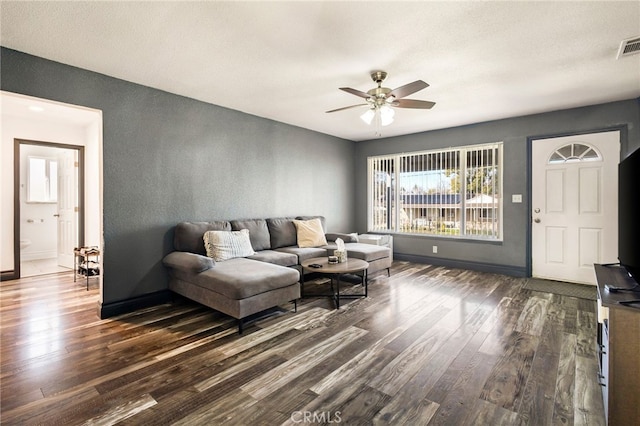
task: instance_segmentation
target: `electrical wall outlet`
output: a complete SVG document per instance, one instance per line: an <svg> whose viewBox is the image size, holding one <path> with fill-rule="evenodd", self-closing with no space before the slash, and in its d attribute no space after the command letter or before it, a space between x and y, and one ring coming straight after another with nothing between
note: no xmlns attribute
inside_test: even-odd
<svg viewBox="0 0 640 426"><path fill-rule="evenodd" d="M434 245L433 247L432 245L432 250L434 254L437 254L438 252L438 246Z"/></svg>

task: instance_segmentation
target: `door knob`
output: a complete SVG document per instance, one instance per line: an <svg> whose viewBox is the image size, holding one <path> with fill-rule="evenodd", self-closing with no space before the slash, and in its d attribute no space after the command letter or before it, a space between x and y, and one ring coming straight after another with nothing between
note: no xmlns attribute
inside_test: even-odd
<svg viewBox="0 0 640 426"><path fill-rule="evenodd" d="M534 221L536 223L540 223L541 222L540 218L535 218Z"/></svg>

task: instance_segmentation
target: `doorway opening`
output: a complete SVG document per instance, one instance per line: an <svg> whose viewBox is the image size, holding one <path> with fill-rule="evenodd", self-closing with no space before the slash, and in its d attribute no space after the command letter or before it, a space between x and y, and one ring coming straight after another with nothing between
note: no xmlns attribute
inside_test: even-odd
<svg viewBox="0 0 640 426"><path fill-rule="evenodd" d="M84 147L80 146L29 140L15 139L14 178L14 219L18 246L14 248L17 276L24 277L62 272L72 272L74 265L73 249L84 243Z"/></svg>

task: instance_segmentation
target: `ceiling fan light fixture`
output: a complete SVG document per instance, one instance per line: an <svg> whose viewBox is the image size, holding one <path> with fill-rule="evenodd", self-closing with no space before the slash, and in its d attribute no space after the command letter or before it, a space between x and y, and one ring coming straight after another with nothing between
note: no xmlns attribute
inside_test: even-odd
<svg viewBox="0 0 640 426"><path fill-rule="evenodd" d="M386 79L387 73L383 71L375 71L370 74L372 79L378 86L366 92L348 87L340 87L341 90L364 99L368 103L348 106L327 111L325 112L330 113L363 106L370 106L360 117L367 125L373 125L377 136L382 136L381 131L381 127L387 126L393 123L395 112L393 107L401 108L424 109L431 109L435 104L434 102L411 99L405 99L405 97L428 87L430 85L420 79L396 88L392 90L382 86L382 82Z"/></svg>
<svg viewBox="0 0 640 426"><path fill-rule="evenodd" d="M383 106L371 108L364 112L360 117L367 125L371 125L374 121L378 122L382 126L386 126L391 124L394 120L395 111L391 107L387 105L383 105Z"/></svg>
<svg viewBox="0 0 640 426"><path fill-rule="evenodd" d="M394 119L395 111L391 107L387 105L383 105L383 106L379 108L379 111L381 120L381 124L382 126L386 126L392 123Z"/></svg>
<svg viewBox="0 0 640 426"><path fill-rule="evenodd" d="M371 125L372 122L375 115L375 112L373 108L371 108L364 112L360 117L367 125Z"/></svg>

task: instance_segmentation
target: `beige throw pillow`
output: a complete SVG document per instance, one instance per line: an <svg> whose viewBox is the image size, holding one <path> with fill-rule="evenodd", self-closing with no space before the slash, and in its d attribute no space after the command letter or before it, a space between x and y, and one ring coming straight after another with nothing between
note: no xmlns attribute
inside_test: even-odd
<svg viewBox="0 0 640 426"><path fill-rule="evenodd" d="M207 256L212 258L216 261L222 261L234 258L250 256L255 254L250 241L249 229L243 229L238 231L207 231L203 237Z"/></svg>
<svg viewBox="0 0 640 426"><path fill-rule="evenodd" d="M318 247L326 245L327 243L320 219L316 218L317 219L305 220L292 220L297 230L297 240L298 246L302 248L309 247Z"/></svg>

